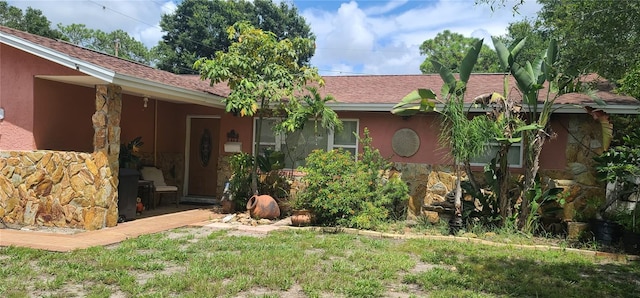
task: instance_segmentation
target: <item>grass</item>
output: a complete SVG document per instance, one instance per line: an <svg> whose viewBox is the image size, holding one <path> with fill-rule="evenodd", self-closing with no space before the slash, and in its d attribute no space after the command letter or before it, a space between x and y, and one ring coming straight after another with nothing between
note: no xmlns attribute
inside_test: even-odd
<svg viewBox="0 0 640 298"><path fill-rule="evenodd" d="M423 239L401 240L374 238L341 233L327 233L299 230L273 232L264 238L223 231L200 233L201 229L184 228L162 233L142 236L110 247L97 247L65 253L58 253L24 248L8 247L0 248L0 297L108 297L113 295L128 297L348 297L555 297L634 297L640 290L640 265L631 263L619 263L564 251L539 251L456 242Z"/></svg>

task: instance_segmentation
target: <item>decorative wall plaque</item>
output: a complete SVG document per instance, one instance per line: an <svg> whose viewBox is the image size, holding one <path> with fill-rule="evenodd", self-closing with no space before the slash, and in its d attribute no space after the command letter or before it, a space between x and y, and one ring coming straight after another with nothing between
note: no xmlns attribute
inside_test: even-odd
<svg viewBox="0 0 640 298"><path fill-rule="evenodd" d="M418 150L420 146L420 138L414 130L407 128L403 128L395 132L392 138L392 148L395 153L400 156L405 157L409 157L414 155Z"/></svg>

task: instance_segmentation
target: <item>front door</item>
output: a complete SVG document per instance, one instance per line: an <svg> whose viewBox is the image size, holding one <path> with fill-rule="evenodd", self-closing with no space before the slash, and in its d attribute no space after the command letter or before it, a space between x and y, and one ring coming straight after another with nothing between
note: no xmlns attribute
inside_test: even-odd
<svg viewBox="0 0 640 298"><path fill-rule="evenodd" d="M194 196L198 196L215 197L217 186L217 174L219 147L219 129L220 119L214 118L191 118L190 123L190 138L188 185L187 195Z"/></svg>

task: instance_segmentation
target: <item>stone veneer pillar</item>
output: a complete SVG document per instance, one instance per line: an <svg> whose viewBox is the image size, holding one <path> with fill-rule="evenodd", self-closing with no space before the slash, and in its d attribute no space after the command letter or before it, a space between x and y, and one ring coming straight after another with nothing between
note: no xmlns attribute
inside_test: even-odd
<svg viewBox="0 0 640 298"><path fill-rule="evenodd" d="M96 85L96 111L92 118L94 130L94 152L102 152L106 154L112 174L116 179L116 186L117 182L119 163L118 159L120 148L120 124L122 105L122 88L117 85L110 84L108 85Z"/></svg>

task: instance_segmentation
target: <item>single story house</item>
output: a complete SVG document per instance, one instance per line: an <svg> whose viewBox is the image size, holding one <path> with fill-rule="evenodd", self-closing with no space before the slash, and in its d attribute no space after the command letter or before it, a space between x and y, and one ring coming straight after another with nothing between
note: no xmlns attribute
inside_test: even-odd
<svg viewBox="0 0 640 298"><path fill-rule="evenodd" d="M225 113L222 99L230 93L224 83L212 87L197 76L174 74L60 41L42 37L0 26L0 220L16 224L59 226L89 229L97 229L117 225L118 154L121 145L141 136L144 143L140 151L144 162L160 168L169 184L178 185L181 198L215 198L221 195L224 182L229 178L228 157L238 151L252 152L255 138L255 119ZM412 198L411 210L418 214L423 204L439 200L452 188L454 177L450 174L447 150L438 146L439 121L434 113L401 118L390 113L392 107L411 91L418 88L440 89L442 82L438 75L373 75L369 76L328 76L320 93L334 96L337 101L330 104L342 120L345 128L342 132L323 131L315 132L312 125L287 137L275 135L269 128L276 121L269 118L261 133L261 148L269 147L286 152L287 167L293 168L301 164L310 150L340 148L356 152L361 149L353 132L361 136L367 128L373 140L372 145L393 162L410 186ZM558 137L546 143L541 158L541 172L581 194L604 192L591 173L591 157L602 150L599 124L586 114L583 105L596 106L589 97L573 93L555 101L559 110L552 116L552 126ZM635 99L616 94L604 88L597 94L609 104L600 108L608 113L636 114L640 106ZM473 74L468 85L469 99L484 93L501 91L503 76L499 74ZM522 160L519 146L515 146L512 161L516 172ZM483 112L475 107L471 112Z"/></svg>

